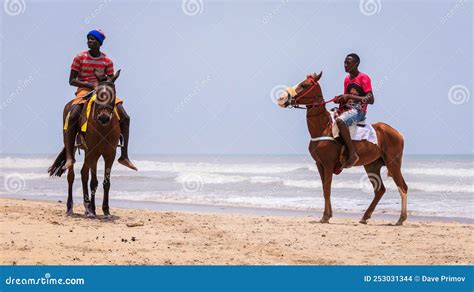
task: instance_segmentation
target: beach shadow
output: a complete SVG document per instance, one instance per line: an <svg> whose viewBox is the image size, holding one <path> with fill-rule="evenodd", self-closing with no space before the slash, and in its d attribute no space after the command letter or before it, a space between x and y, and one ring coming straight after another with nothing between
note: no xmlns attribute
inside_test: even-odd
<svg viewBox="0 0 474 292"><path fill-rule="evenodd" d="M105 223L110 222L114 222L122 218L120 216L112 215L111 215L107 217L103 215L98 215L94 218L92 218L88 217L85 213L74 213L71 215L66 215L66 217L72 218L76 218L92 220L98 220Z"/></svg>
<svg viewBox="0 0 474 292"><path fill-rule="evenodd" d="M384 222L369 222L368 224L364 224L357 221L351 222L337 222L323 223L319 222L319 218L318 220L312 220L308 221L309 224L322 225L344 226L376 226L395 227L401 227L406 226L406 222L404 225L397 225L394 223L388 222L390 223Z"/></svg>
<svg viewBox="0 0 474 292"><path fill-rule="evenodd" d="M332 222L326 223L322 223L318 220L312 220L307 222L310 224L312 224L326 226L340 226L359 225L363 225L358 223L357 224L353 223L355 224L349 223L351 224L346 223Z"/></svg>
<svg viewBox="0 0 474 292"><path fill-rule="evenodd" d="M114 222L120 219L121 218L120 216L112 215L107 216L107 217L103 215L97 215L96 219L97 219L102 222L106 223L110 222Z"/></svg>
<svg viewBox="0 0 474 292"><path fill-rule="evenodd" d="M71 213L73 214L68 215L70 214L62 214L64 215L68 218L86 218L85 214L79 213Z"/></svg>
<svg viewBox="0 0 474 292"><path fill-rule="evenodd" d="M403 227L407 225L405 224L401 225L397 225L394 223L379 222L379 223L370 222L367 224L363 224L359 223L355 224L358 225L365 226L363 225L369 226L386 227Z"/></svg>

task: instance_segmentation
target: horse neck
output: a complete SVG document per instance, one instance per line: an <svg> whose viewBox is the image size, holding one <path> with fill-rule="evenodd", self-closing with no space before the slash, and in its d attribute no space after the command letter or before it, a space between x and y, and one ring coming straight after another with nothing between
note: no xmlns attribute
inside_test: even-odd
<svg viewBox="0 0 474 292"><path fill-rule="evenodd" d="M331 136L331 126L330 128L331 121L329 112L326 109L325 105L321 105L314 107L307 109L307 122L308 130L312 138L324 136Z"/></svg>

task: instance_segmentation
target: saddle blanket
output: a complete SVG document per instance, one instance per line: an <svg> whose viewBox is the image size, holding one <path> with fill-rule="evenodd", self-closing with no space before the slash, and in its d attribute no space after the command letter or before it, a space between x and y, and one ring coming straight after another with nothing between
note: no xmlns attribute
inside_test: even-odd
<svg viewBox="0 0 474 292"><path fill-rule="evenodd" d="M87 122L91 113L93 102L94 102L96 98L96 94L95 94L89 99L91 100L87 101L85 111L86 109L85 115L85 119L81 120L81 131L85 133L87 130ZM68 130L70 112L68 112L65 121L63 128L64 131ZM116 108L114 108L114 111L116 116L120 121L120 118Z"/></svg>
<svg viewBox="0 0 474 292"><path fill-rule="evenodd" d="M371 124L365 124L365 120L360 122L356 123L349 127L349 131L350 133L351 139L355 141L359 141L366 140L372 143L377 145L378 141L375 129L373 128ZM332 122L332 133L334 138L339 137L339 129L335 120L334 116L335 112L334 111L330 111Z"/></svg>

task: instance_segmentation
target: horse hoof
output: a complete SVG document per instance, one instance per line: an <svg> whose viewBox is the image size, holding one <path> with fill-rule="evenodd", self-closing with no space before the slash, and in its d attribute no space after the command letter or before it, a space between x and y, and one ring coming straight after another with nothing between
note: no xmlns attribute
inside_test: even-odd
<svg viewBox="0 0 474 292"><path fill-rule="evenodd" d="M404 225L403 224L406 220L406 216L401 216L395 225L398 226Z"/></svg>
<svg viewBox="0 0 474 292"><path fill-rule="evenodd" d="M328 224L329 223L329 219L322 218L319 222L323 224Z"/></svg>
<svg viewBox="0 0 474 292"><path fill-rule="evenodd" d="M94 219L96 218L96 214L90 212L89 211L86 215L87 218Z"/></svg>
<svg viewBox="0 0 474 292"><path fill-rule="evenodd" d="M69 210L66 212L66 216L72 216L73 214L73 210Z"/></svg>
<svg viewBox="0 0 474 292"><path fill-rule="evenodd" d="M365 224L367 224L367 220L363 219L362 218L359 222L359 223L367 225Z"/></svg>
<svg viewBox="0 0 474 292"><path fill-rule="evenodd" d="M104 214L104 215L103 219L108 220L112 219L112 215L110 214Z"/></svg>

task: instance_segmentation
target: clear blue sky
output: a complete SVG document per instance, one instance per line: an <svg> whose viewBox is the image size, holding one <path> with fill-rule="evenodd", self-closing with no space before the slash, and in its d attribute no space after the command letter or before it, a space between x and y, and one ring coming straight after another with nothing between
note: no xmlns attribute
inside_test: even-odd
<svg viewBox="0 0 474 292"><path fill-rule="evenodd" d="M308 72L324 71L321 83L326 100L342 92L344 75L343 62L346 53L357 52L362 58L360 69L372 77L376 101L368 110L369 122L385 121L401 131L406 139L405 152L413 154L444 154L473 153L473 59L472 2L462 1L241 1L80 1L46 1L4 0L1 16L1 68L0 153L54 153L62 146L61 115L64 104L73 97L74 89L68 83L71 62L75 54L86 49L86 34L90 29L101 28L106 34L103 50L111 56L122 74L117 84L119 96L125 99L125 106L132 118L131 153L196 154L290 154L307 152L308 135L303 111L279 109L272 101L271 94L273 87L283 84L293 85L304 78Z"/></svg>

